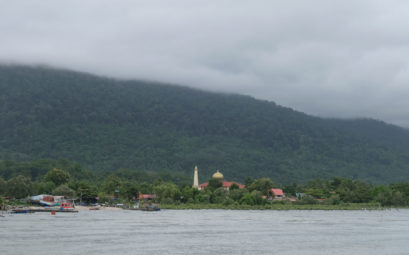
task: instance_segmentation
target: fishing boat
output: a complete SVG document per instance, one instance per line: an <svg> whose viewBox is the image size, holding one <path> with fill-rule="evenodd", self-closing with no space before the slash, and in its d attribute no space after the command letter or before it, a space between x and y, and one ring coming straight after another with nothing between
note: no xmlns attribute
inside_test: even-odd
<svg viewBox="0 0 409 255"><path fill-rule="evenodd" d="M73 204L65 202L66 203L61 203L60 206L59 210L62 211L73 211L75 210Z"/></svg>
<svg viewBox="0 0 409 255"><path fill-rule="evenodd" d="M147 206L149 207L144 207L140 208L140 210L145 211L160 211L161 209L157 206Z"/></svg>
<svg viewBox="0 0 409 255"><path fill-rule="evenodd" d="M160 209L158 205L156 204L148 205L140 207L139 208L139 203L138 206L134 206L133 208L128 208L128 210L132 210L147 211L160 211Z"/></svg>

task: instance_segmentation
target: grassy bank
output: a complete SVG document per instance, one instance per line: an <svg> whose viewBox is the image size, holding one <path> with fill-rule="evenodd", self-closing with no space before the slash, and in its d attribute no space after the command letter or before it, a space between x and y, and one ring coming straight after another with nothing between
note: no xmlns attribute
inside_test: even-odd
<svg viewBox="0 0 409 255"><path fill-rule="evenodd" d="M240 210L379 210L388 209L387 207L383 207L377 203L347 203L343 204L335 205L313 204L311 205L289 204L272 204L249 206L251 205L234 205L212 204L181 204L177 205L173 204L162 204L159 206L163 209L173 209L177 210L196 209L217 209Z"/></svg>

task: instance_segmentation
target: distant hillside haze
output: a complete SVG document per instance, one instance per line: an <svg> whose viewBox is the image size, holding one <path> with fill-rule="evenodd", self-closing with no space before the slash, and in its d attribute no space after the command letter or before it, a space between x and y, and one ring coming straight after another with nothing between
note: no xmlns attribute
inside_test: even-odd
<svg viewBox="0 0 409 255"><path fill-rule="evenodd" d="M0 66L0 160L15 160L20 161L44 158L62 158L78 162L95 171L111 171L121 168L140 170L182 172L193 176L193 167L199 165L199 181L207 181L216 169L222 172L227 180L242 181L246 178L271 177L276 183L302 182L312 178L326 178L337 176L359 178L378 183L385 182L409 181L409 131L405 129L379 121L368 119L347 120L318 118L277 105L272 102L257 100L247 96L211 93L178 86L142 81L122 81L77 72L38 67L18 66Z"/></svg>

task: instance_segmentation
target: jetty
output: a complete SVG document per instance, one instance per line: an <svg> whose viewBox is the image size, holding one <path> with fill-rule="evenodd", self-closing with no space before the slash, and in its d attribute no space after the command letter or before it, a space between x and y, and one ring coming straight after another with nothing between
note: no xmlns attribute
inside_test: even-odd
<svg viewBox="0 0 409 255"><path fill-rule="evenodd" d="M11 210L11 213L26 213L45 212L51 212L68 213L78 213L78 210L72 210L57 208L16 208Z"/></svg>

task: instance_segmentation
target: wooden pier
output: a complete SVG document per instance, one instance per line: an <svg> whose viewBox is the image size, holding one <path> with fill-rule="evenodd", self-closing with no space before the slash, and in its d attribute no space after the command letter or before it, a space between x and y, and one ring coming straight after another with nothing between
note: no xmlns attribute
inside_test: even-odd
<svg viewBox="0 0 409 255"><path fill-rule="evenodd" d="M64 209L62 210L58 208L36 208L38 209L32 208L16 208L11 211L11 213L28 213L43 212L68 213L78 213L78 210L68 210Z"/></svg>

